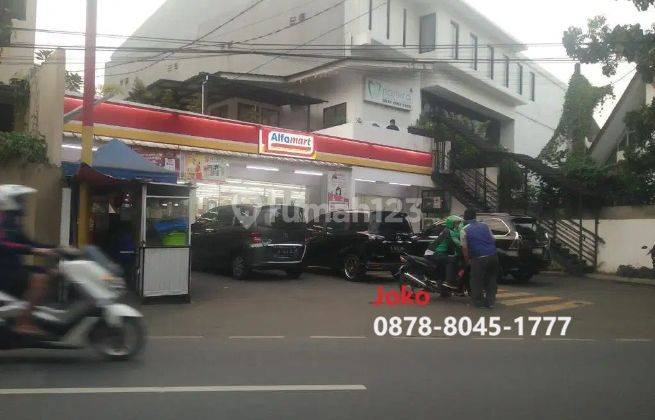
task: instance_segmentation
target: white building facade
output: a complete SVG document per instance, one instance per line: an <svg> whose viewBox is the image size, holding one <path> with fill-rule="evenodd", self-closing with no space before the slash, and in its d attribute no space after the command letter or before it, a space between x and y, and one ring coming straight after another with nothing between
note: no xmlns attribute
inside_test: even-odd
<svg viewBox="0 0 655 420"><path fill-rule="evenodd" d="M37 0L4 0L0 2L0 7L6 9L12 17L12 26L14 29L7 39L0 40L1 44L18 44L33 45L35 41L36 18L37 4ZM34 48L20 48L8 47L0 49L0 82L7 83L12 78L26 76L29 70L34 64Z"/></svg>
<svg viewBox="0 0 655 420"><path fill-rule="evenodd" d="M206 113L220 117L310 131L424 152L433 150L432 140L406 132L423 114L442 110L486 124L487 139L512 151L536 156L553 134L561 115L566 85L520 53L524 48L519 41L462 1L378 0L336 0L324 1L290 0L276 1L224 0L219 10L212 0L168 0L135 33L114 55L106 67L106 83L120 86L126 95L139 77L146 85L161 81L185 81L203 72L242 83L259 83L278 90L320 99L325 102L310 107L282 106L254 102L237 97L207 104ZM354 196L362 202L381 197L403 195L364 181L396 179L398 174L353 166ZM394 182L394 188L435 188L428 174L419 180ZM178 48L175 54L158 54L130 51L130 47ZM393 119L398 130L387 129ZM414 189L405 196L421 196Z"/></svg>
<svg viewBox="0 0 655 420"><path fill-rule="evenodd" d="M222 1L220 12L210 0L187 1L169 0L133 35L191 40L208 35L189 48L214 49L218 56L190 59L188 54L176 54L153 65L152 61L129 63L135 59L153 54L118 51L108 65L106 83L122 86L127 93L137 77L149 84L161 79L185 80L201 72L216 73L241 80L255 80L278 84L278 88L322 99L327 103L312 108L310 129L350 135L355 129L349 127L361 121L364 125L386 127L392 118L401 131L415 122L431 101L452 109L470 111L474 118L493 122L496 140L510 150L535 156L550 138L559 121L566 85L520 53L524 48L521 43L462 1L374 0L317 1L287 0L275 2L276 8L267 7L265 1L225 24L255 2L243 0ZM301 111L290 109L275 109L280 115L278 120L290 128L305 128L306 118ZM401 104L384 105L379 95L385 94L404 98ZM287 54L321 55L330 58L275 56L277 52ZM146 45L148 41L135 39L124 43L125 47ZM243 55L247 49L266 51L268 55ZM169 44L158 42L157 46L181 47L181 43ZM239 118L237 111L224 116Z"/></svg>

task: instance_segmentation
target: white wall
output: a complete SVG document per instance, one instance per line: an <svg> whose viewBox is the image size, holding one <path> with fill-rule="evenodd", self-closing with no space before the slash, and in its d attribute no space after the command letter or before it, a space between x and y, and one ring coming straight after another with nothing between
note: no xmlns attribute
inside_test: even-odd
<svg viewBox="0 0 655 420"><path fill-rule="evenodd" d="M650 256L646 255L647 251L640 248L647 245L649 251L655 243L655 218L648 219L600 219L599 224L599 236L604 239L605 243L600 245L598 259L599 263L598 272L615 273L620 265L631 265L637 267L645 266L652 267ZM586 228L593 231L594 225L594 220L583 221Z"/></svg>
<svg viewBox="0 0 655 420"><path fill-rule="evenodd" d="M34 48L5 48L0 50L0 62L5 61L12 61L0 63L0 82L6 83L12 78L26 76L33 64L32 62L18 63L15 62L20 61L24 62L26 57L34 57ZM13 19L12 23L14 28L36 28L36 0L26 0L26 21ZM35 31L13 31L11 38L11 44L23 43L29 45L35 44Z"/></svg>
<svg viewBox="0 0 655 420"><path fill-rule="evenodd" d="M317 131L318 133L340 137L356 139L378 144L396 147L402 147L406 149L431 153L433 140L430 138L414 135L403 131L403 127L400 127L401 131L388 130L385 126L375 127L368 123L356 123L349 123Z"/></svg>

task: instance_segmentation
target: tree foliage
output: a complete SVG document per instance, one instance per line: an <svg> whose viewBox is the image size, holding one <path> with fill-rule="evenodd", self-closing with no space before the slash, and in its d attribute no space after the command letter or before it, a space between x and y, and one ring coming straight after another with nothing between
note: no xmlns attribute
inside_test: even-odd
<svg viewBox="0 0 655 420"><path fill-rule="evenodd" d="M551 139L541 152L539 157L554 166L561 166L563 162L571 156L582 156L586 154L586 141L592 139L595 127L594 112L598 106L603 104L608 97L614 94L611 86L596 87L592 85L586 77L581 74L577 66L576 71L571 78L566 94L561 119Z"/></svg>
<svg viewBox="0 0 655 420"><path fill-rule="evenodd" d="M0 164L5 164L12 163L16 164L37 163L45 163L48 161L47 154L47 145L43 137L21 132L0 132Z"/></svg>
<svg viewBox="0 0 655 420"><path fill-rule="evenodd" d="M582 63L602 63L603 73L607 76L614 76L619 63L625 61L635 63L638 72L642 77L644 81L650 83L655 75L655 31L653 27L645 30L640 24L617 25L612 28L607 24L607 19L603 16L597 16L589 20L586 32L580 27L571 27L564 33L563 43L569 56L578 60ZM655 0L633 0L633 3L643 12L653 5Z"/></svg>
<svg viewBox="0 0 655 420"><path fill-rule="evenodd" d="M184 102L175 91L171 89L160 89L156 88L152 89L147 88L141 79L136 78L132 88L127 97L128 101L174 109L185 110L195 112L201 112L200 107L200 95Z"/></svg>
<svg viewBox="0 0 655 420"><path fill-rule="evenodd" d="M79 74L74 72L66 71L65 74L65 82L66 90L73 92L80 92L82 84L82 78Z"/></svg>

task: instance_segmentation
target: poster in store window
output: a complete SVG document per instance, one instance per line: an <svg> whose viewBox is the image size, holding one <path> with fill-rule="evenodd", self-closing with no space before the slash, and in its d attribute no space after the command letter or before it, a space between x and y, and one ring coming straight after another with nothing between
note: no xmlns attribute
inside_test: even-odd
<svg viewBox="0 0 655 420"><path fill-rule="evenodd" d="M350 188L349 181L350 179L349 174L345 171L329 171L327 174L328 211L330 212L338 210L344 210L350 208Z"/></svg>
<svg viewBox="0 0 655 420"><path fill-rule="evenodd" d="M133 150L137 152L147 160L162 168L179 173L180 171L180 152L175 150L151 148L140 146L131 146Z"/></svg>
<svg viewBox="0 0 655 420"><path fill-rule="evenodd" d="M190 181L223 181L227 178L227 174L229 167L227 160L219 156L199 153L185 153L185 167L183 175L183 179Z"/></svg>

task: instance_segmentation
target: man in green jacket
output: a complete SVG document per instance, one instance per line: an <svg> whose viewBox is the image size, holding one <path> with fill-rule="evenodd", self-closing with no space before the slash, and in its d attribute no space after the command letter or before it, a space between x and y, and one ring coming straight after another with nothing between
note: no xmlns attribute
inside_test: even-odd
<svg viewBox="0 0 655 420"><path fill-rule="evenodd" d="M456 270L456 261L461 257L461 248L460 235L461 225L463 220L460 216L452 215L445 219L445 227L439 236L432 242L428 248L433 254L430 258L439 265L439 275L445 278L444 286L455 289L459 287L455 284Z"/></svg>

